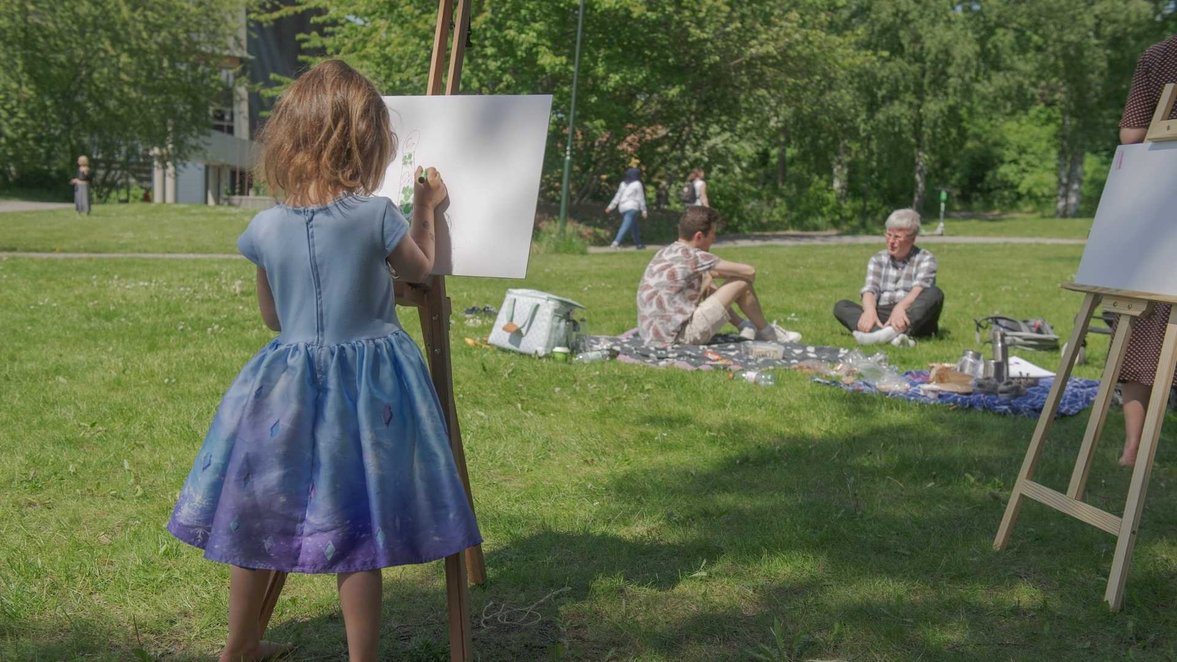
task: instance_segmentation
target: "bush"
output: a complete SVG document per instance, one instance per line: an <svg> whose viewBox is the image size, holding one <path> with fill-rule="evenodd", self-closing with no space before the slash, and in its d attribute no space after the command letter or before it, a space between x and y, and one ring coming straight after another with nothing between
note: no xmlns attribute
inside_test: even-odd
<svg viewBox="0 0 1177 662"><path fill-rule="evenodd" d="M538 254L585 254L596 229L568 220L562 235L557 221L544 221L537 225L533 235L532 247L534 252Z"/></svg>

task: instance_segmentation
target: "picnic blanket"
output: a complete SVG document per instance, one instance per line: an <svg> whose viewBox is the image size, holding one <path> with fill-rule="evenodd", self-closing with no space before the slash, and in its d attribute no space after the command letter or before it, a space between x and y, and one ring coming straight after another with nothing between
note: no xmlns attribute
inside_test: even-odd
<svg viewBox="0 0 1177 662"><path fill-rule="evenodd" d="M718 335L708 345L676 345L664 348L645 345L634 329L619 336L586 336L584 350L608 350L616 354L618 362L694 370L725 370L797 368L805 364L836 364L851 351L844 348L793 343L784 345L784 356L780 359L746 356L742 345L748 341L733 335ZM967 409L975 409L1008 415L1039 416L1053 382L1053 378L1044 378L1021 395L1011 398L990 394L923 393L917 387L929 381L929 371L909 371L902 375L908 382L909 390L882 392L871 383L861 380L845 383L835 378L815 377L814 381L853 392L878 393L911 401ZM1059 406L1057 416L1073 416L1090 406L1097 394L1099 386L1098 380L1070 378Z"/></svg>
<svg viewBox="0 0 1177 662"><path fill-rule="evenodd" d="M1007 398L996 395L975 392L971 394L937 393L925 393L918 389L918 385L929 383L929 371L908 371L903 376L907 379L910 389L906 391L892 391L884 393L868 382L858 381L847 383L832 379L814 378L816 382L841 388L846 391L869 393L882 393L888 396L916 402L944 405L959 408L983 410L1001 414L1039 417L1055 378L1042 378L1037 385L1028 387L1025 393L1017 397ZM1098 380L1070 378L1063 393L1056 416L1068 416L1076 414L1090 406L1096 397L1100 384Z"/></svg>
<svg viewBox="0 0 1177 662"><path fill-rule="evenodd" d="M807 345L799 343L785 343L783 357L779 359L747 356L741 346L749 341L735 335L717 335L708 345L675 345L664 348L644 345L635 328L619 336L586 336L585 341L585 350L609 350L616 354L619 362L649 365L659 367L673 367L690 370L722 370L792 368L806 362L837 362L848 350L836 347Z"/></svg>

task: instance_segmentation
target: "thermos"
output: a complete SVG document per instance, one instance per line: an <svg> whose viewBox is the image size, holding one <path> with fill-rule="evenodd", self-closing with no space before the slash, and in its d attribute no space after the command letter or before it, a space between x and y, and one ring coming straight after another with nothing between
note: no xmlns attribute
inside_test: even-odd
<svg viewBox="0 0 1177 662"><path fill-rule="evenodd" d="M1003 331L997 328L993 328L991 332L991 339L993 351L993 368L985 371L991 373L991 377L995 380L1000 382L1005 381L1008 375L1008 348L1006 344Z"/></svg>

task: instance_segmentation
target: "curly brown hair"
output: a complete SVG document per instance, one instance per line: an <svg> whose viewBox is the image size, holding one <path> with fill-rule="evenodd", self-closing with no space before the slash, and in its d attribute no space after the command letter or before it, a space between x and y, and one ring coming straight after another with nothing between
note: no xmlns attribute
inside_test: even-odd
<svg viewBox="0 0 1177 662"><path fill-rule="evenodd" d="M391 129L387 107L373 83L341 60L325 60L301 75L281 96L260 134L261 152L256 174L276 192L284 195L288 204L303 206L324 203L344 193L371 194L379 188L389 161L396 154L397 140Z"/></svg>

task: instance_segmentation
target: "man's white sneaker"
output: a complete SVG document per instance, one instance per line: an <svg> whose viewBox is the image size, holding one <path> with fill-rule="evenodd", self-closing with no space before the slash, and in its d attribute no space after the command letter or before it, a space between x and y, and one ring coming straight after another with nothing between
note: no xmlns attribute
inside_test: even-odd
<svg viewBox="0 0 1177 662"><path fill-rule="evenodd" d="M756 339L761 340L772 341L784 344L791 343L796 343L800 341L803 336L798 332L792 331L784 329L774 322L756 332Z"/></svg>
<svg viewBox="0 0 1177 662"><path fill-rule="evenodd" d="M890 344L896 347L905 348L916 347L916 341L905 334L901 333L891 340Z"/></svg>
<svg viewBox="0 0 1177 662"><path fill-rule="evenodd" d="M869 345L883 343L888 343L895 339L899 334L893 327L888 326L875 331L867 333L859 331L852 331L853 335L857 342L862 345Z"/></svg>

